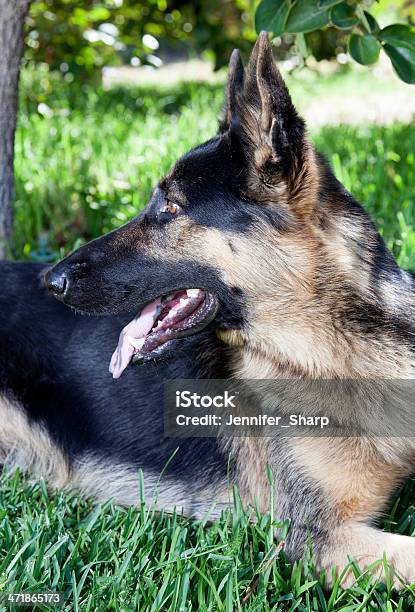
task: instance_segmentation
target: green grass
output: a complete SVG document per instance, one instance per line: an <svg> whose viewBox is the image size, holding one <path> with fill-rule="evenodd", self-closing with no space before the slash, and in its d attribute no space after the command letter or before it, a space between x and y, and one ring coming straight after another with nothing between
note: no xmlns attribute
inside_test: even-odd
<svg viewBox="0 0 415 612"><path fill-rule="evenodd" d="M356 580L354 589L323 591L323 578L315 575L311 564L289 565L271 537L277 524L266 514L253 523L241 509L237 496L232 511L213 524L190 521L176 515L155 515L144 503L133 509L116 508L110 503L100 506L66 493L49 494L43 483L31 484L17 474L0 477L0 590L5 591L63 590L68 610L255 610L390 611L414 609L415 591L393 592L390 585L372 585L366 576ZM64 87L43 73L38 79L26 73L21 101L21 112L16 141L17 191L14 256L27 259L54 259L77 244L126 222L144 206L154 184L181 153L214 133L222 97L221 85L181 85L169 91L148 89L105 91ZM413 149L415 126L394 125L388 128L327 128L312 136L331 161L338 177L368 209L402 266L415 268L415 169ZM415 535L414 481L403 488L383 523L388 530ZM342 80L332 79L326 84L312 78L292 82L295 98L304 104L304 96L321 96L331 88L348 91L350 74ZM137 494L143 486L137 474ZM278 517L278 500L271 500L275 507Z"/></svg>
<svg viewBox="0 0 415 612"><path fill-rule="evenodd" d="M342 590L336 582L331 592L324 591L323 578L314 573L312 564L307 562L289 565L273 536L276 526L286 532L287 526L271 519L271 514L253 516L244 512L235 493L233 508L214 523L190 521L176 514L156 514L143 502L136 508L116 508L110 503L100 506L64 493L50 495L42 481L32 485L16 474L0 478L0 590L6 592L30 592L59 591L64 593L66 610L172 611L205 610L231 611L236 610L285 610L314 611L409 610L415 599L415 590L408 589L400 594L393 592L390 585L373 585L366 576L357 578L354 588ZM415 514L409 503L415 492L415 482L407 485L401 496L397 498L388 526L394 532L415 534ZM137 495L143 488L142 480L137 473ZM270 507L277 506L278 500L271 500Z"/></svg>

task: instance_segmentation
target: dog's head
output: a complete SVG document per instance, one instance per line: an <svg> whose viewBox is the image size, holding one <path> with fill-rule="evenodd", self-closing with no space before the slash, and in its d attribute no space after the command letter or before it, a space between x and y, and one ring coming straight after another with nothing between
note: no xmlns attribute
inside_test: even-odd
<svg viewBox="0 0 415 612"><path fill-rule="evenodd" d="M139 313L123 331L112 364L113 375L118 376L132 359L136 361L153 358L165 351L177 338L195 333L211 323L229 343L260 342L273 332L295 306L299 293L306 291L308 271L313 264L312 240L303 233L315 207L318 188L318 171L313 149L306 139L303 120L298 116L282 78L275 65L267 35L262 33L255 46L245 75L239 52L235 51L231 57L224 115L218 135L187 153L158 184L144 211L126 225L82 247L52 268L46 276L47 286L54 295L79 311L92 314Z"/></svg>

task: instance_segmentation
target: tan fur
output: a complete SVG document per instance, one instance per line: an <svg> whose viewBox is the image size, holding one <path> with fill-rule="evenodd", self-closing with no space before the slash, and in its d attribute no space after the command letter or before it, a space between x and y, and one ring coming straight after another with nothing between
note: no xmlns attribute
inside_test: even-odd
<svg viewBox="0 0 415 612"><path fill-rule="evenodd" d="M317 231L312 228L306 240L299 234L278 235L267 227L257 227L255 231L247 236L227 236L216 230L204 231L203 248L212 265L222 271L224 281L230 285L240 287L246 294L249 306L248 311L252 314L248 330L244 330L244 337L250 337L241 356L241 375L245 378L253 377L244 365L248 357L250 364L252 357L248 353L260 353L265 361L275 362L278 375L281 363L288 363L304 375L319 377L382 377L411 378L415 372L410 348L402 344L397 351L396 343L387 337L360 337L354 333L348 334L346 330L333 327L333 308L338 308L339 296L334 285L327 300L320 294L316 296L316 287L322 274L320 262L328 260L327 245L321 242ZM369 290L365 271L350 252L346 266L344 253L340 249L332 265L338 268L339 284L344 279L352 280L358 290ZM236 252L231 256L225 242L231 239Z"/></svg>
<svg viewBox="0 0 415 612"><path fill-rule="evenodd" d="M381 580L386 580L383 561L385 555L390 579L395 588L400 589L406 585L415 583L415 538L383 532L368 525L353 521L347 522L339 528L333 530L331 547L318 561L317 565L318 569L325 569L328 584L332 584L334 572L334 578L343 575L342 584L344 588L352 586L357 582L351 567L351 561L355 562L361 571L368 573Z"/></svg>
<svg viewBox="0 0 415 612"><path fill-rule="evenodd" d="M245 437L247 438L229 438L221 441L221 445L224 451L229 452L231 457L235 460L237 467L237 472L235 478L238 485L238 491L245 507L250 506L257 507L263 512L269 511L270 497L270 486L265 469L270 455L269 446L269 440L266 438Z"/></svg>
<svg viewBox="0 0 415 612"><path fill-rule="evenodd" d="M233 363L235 376L244 379L305 378L411 379L415 373L415 364L410 347L396 342L386 331L360 335L356 330L337 326L332 314L348 304L348 296L341 293L345 283L370 303L374 302L370 278L375 248L364 226L349 218L336 202L322 203L318 215L326 220L324 228L318 221L318 217L298 215L298 210L314 210L318 181L309 148L309 165L300 179L307 183L307 189L292 191L297 201L292 210L280 190L273 195L294 213L292 227L282 233L260 221L245 234L197 226L188 219L180 219L168 229L172 260L201 261L219 271L225 284L242 290L248 318L243 330L218 330L219 337L234 349ZM329 570L332 564L339 570L348 562L348 553L365 567L385 552L393 570L408 579L413 577L411 566L415 566L413 539L385 534L365 525L383 510L392 492L408 476L413 465L409 455L414 453L414 440L392 439L342 439L312 438L291 440L289 446L297 467L319 484L333 508L331 530L335 535L320 558L316 549L319 566ZM269 485L264 474L264 465L272 462L272 452L264 440L233 440L227 444L237 462L236 478L245 504L256 503L266 510L269 498ZM395 295L384 302L391 313L404 311L407 298L397 299L397 290L385 283L385 295ZM261 206L274 206L265 186ZM151 254L156 257L158 248L155 244Z"/></svg>
<svg viewBox="0 0 415 612"><path fill-rule="evenodd" d="M315 157L315 151L312 145L307 140L304 144L302 167L299 169L294 165L291 171L288 182L289 186L290 194L289 206L300 219L306 219L314 210L317 199L319 186L319 175Z"/></svg>
<svg viewBox="0 0 415 612"><path fill-rule="evenodd" d="M240 376L253 378L250 369L253 358L258 352L266 363L259 367L269 369L269 361L275 364L275 375L279 374L281 364L289 363L295 372L317 377L396 377L411 378L415 372L410 349L403 345L398 348L388 337L360 337L354 333L348 335L346 330L333 327L333 308L338 308L338 296L335 286L331 287L328 301L315 291L322 278L321 262L332 261L333 275L338 274L340 284L343 278L354 281L357 290L367 291L368 283L364 271L351 252L345 262L344 250L339 250L334 260L328 260L327 244L323 243L317 230L310 228L306 239L302 232L281 235L264 224L258 226L246 236L229 234L215 229L189 228L186 252L183 252L183 242L174 246L175 260L192 258L193 253L201 255L204 261L221 272L225 283L242 289L246 298L250 320L246 329L237 334L245 339L245 350L240 356Z"/></svg>
<svg viewBox="0 0 415 612"><path fill-rule="evenodd" d="M415 455L408 461L408 449L414 448L414 441L393 438L369 439L363 438L299 438L292 440L290 445L292 454L299 466L323 488L329 504L333 504L334 510L330 530L333 535L329 545L322 555L316 549L317 567L326 571L330 583L332 567L338 576L352 558L364 572L377 560L382 560L384 553L392 574L395 587L401 587L403 582L415 582L415 539L405 536L397 536L369 527L369 523L384 510L388 501L398 485L410 476L414 468ZM349 586L356 580L351 569L345 575L342 583L344 587ZM371 572L379 578L385 579L383 565L379 563Z"/></svg>
<svg viewBox="0 0 415 612"><path fill-rule="evenodd" d="M124 505L137 505L140 501L139 472L128 465L119 464L90 455L79 458L70 467L65 457L42 427L29 421L17 402L13 402L4 398L0 398L0 461L10 473L17 469L34 477L45 479L52 490L57 489L75 490L87 496L91 496L100 501L111 499L116 503ZM161 475L146 473L144 477L145 489L145 499L149 506L159 510L171 511L175 508L179 512L199 518L212 518L217 517L224 508L229 506L229 492L225 482L222 488L213 486L201 496L199 491L192 493L191 486L184 486Z"/></svg>
<svg viewBox="0 0 415 612"><path fill-rule="evenodd" d="M36 477L41 477L46 479L52 488L60 488L66 486L71 478L68 464L63 454L51 440L49 436L43 428L35 423L30 423L23 411L16 402L10 401L5 398L0 397L0 462L6 465L8 469L13 470L18 468L25 472L29 472Z"/></svg>
<svg viewBox="0 0 415 612"><path fill-rule="evenodd" d="M267 182L258 178L262 175L262 169L268 162L277 163L279 159L273 153L270 141L270 132L263 131L261 124L261 115L256 108L248 104L244 104L241 109L242 121L244 128L244 134L247 141L247 145L251 147L253 151L253 164L249 171L247 182L247 196L254 194L257 202L267 202L278 201L280 205L288 202L289 196L289 187L286 181L282 180L280 176L276 176L272 177L272 182Z"/></svg>
<svg viewBox="0 0 415 612"><path fill-rule="evenodd" d="M217 329L216 332L217 337L229 346L234 348L243 346L245 341L243 335L240 330L236 329Z"/></svg>
<svg viewBox="0 0 415 612"><path fill-rule="evenodd" d="M341 306L341 286L346 282L369 302L373 300L370 278L373 263L371 239L365 229L336 209L336 203L329 203L336 213L327 217L329 225L323 229L311 219L301 219L300 229L281 233L260 223L246 235L234 235L214 229L191 228L188 232L187 252L175 256L187 258L193 252L221 273L225 283L243 290L250 319L244 330L220 330L218 336L235 349L234 368L236 377L251 379L302 377L323 378L412 378L415 373L415 364L410 347L403 344L397 346L396 341L385 333L359 335L355 330L339 329L333 323L333 311ZM408 537L386 534L366 524L382 512L393 491L411 472L414 466L414 441L410 439L356 439L298 438L290 441L292 455L299 469L318 483L334 509L330 529L334 536L320 557L317 548L318 567L340 572L353 557L363 570L385 554L396 584L400 586L399 575L407 582L415 580L415 541ZM247 504L259 499L261 508L267 508L269 487L263 474L263 465L273 462L269 447L261 441L232 440L232 447L241 468L236 479ZM306 203L311 210L316 192L315 173L309 172L310 200ZM397 302L394 289L394 302L389 301L391 313L404 310L403 301ZM326 296L320 292L325 273L328 280ZM350 570L342 583L346 586L354 580ZM304 198L307 190L297 192L296 198ZM304 201L300 209L308 208Z"/></svg>
<svg viewBox="0 0 415 612"><path fill-rule="evenodd" d="M177 220L168 230L169 257L174 261L202 261L220 272L225 283L243 290L246 301L246 308L250 316L245 329L233 335L244 339L244 351L239 353L238 376L253 379L251 365L262 358L263 363L253 370L271 370L279 377L283 365L288 364L291 374L314 377L371 378L412 378L415 374L415 366L410 348L402 344L398 348L394 340L385 335L361 336L346 329L337 329L333 323L333 312L338 311L342 298L340 291L344 282L351 283L361 294L370 300L369 271L370 261L365 265L354 252L350 240L349 221L339 216L332 221L332 227L326 235L310 221L304 221L297 228L281 234L267 224L258 222L248 234L235 234L212 228L199 227L186 217ZM158 243L149 239L142 249L156 259L159 251ZM362 230L355 226L353 241L363 240ZM317 291L325 284L326 294Z"/></svg>
<svg viewBox="0 0 415 612"><path fill-rule="evenodd" d="M229 506L229 492L226 483L221 487L215 485L205 489L202 496L199 490L193 492L190 483L187 487L182 483L159 474L154 474L147 472L143 473L144 488L144 499L141 499L140 482L140 473L129 465L101 459L92 455L87 455L75 462L71 479L70 487L88 496L92 496L99 501L104 501L110 499L115 503L122 505L136 505L143 501L151 508L170 512L174 510L187 516L192 516L200 519L209 517L211 519L218 517L223 509Z"/></svg>
<svg viewBox="0 0 415 612"><path fill-rule="evenodd" d="M370 276L373 260L370 249L365 250L366 260L362 260L358 251L362 244L368 245L368 243L371 239L353 220L344 215L340 214L332 218L329 216L326 222L328 226L325 231L319 233L323 251L326 253L327 261L333 262L338 271L353 284L356 289L366 297L371 298Z"/></svg>
<svg viewBox="0 0 415 612"><path fill-rule="evenodd" d="M410 475L413 465L400 465L396 461L390 461L382 453L382 446L378 441L365 438L295 438L289 442L293 458L309 476L316 478L328 497L338 510L339 517L343 520L352 518L357 521L369 520L381 512L397 485ZM384 439L385 455L388 451L386 445L393 447L389 439Z"/></svg>

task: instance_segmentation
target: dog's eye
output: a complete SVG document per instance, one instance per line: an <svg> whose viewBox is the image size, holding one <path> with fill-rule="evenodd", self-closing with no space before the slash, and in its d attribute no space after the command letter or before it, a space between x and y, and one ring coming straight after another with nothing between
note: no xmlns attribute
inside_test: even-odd
<svg viewBox="0 0 415 612"><path fill-rule="evenodd" d="M168 200L166 200L166 204L162 207L161 211L162 213L166 213L172 215L177 215L180 211L180 207L176 204Z"/></svg>

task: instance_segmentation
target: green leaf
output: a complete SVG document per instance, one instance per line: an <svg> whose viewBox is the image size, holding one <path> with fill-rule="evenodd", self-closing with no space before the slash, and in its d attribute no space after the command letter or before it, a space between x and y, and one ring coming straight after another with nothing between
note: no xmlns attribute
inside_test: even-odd
<svg viewBox="0 0 415 612"><path fill-rule="evenodd" d="M393 47L406 48L415 52L415 28L408 26L410 25L396 24L387 27L381 30L380 35L381 39L386 43L393 46Z"/></svg>
<svg viewBox="0 0 415 612"><path fill-rule="evenodd" d="M359 63L365 65L374 64L378 59L381 46L377 39L372 35L362 35L352 34L349 41L349 52L353 59Z"/></svg>
<svg viewBox="0 0 415 612"><path fill-rule="evenodd" d="M333 25L340 29L349 29L353 27L359 23L359 19L355 16L355 9L353 6L343 3L333 7L330 14L330 18Z"/></svg>
<svg viewBox="0 0 415 612"><path fill-rule="evenodd" d="M395 71L402 81L411 84L415 84L415 50L410 49L403 47L396 47L385 43L384 49L391 61Z"/></svg>
<svg viewBox="0 0 415 612"><path fill-rule="evenodd" d="M366 11L363 11L364 18L363 23L363 24L367 31L371 34L373 34L379 31L379 26L376 20L371 14Z"/></svg>
<svg viewBox="0 0 415 612"><path fill-rule="evenodd" d="M358 3L359 4L355 4L355 13L358 18L365 29L368 33L372 34L378 31L379 29L378 25L376 21L368 12L364 10L362 5Z"/></svg>
<svg viewBox="0 0 415 612"><path fill-rule="evenodd" d="M319 0L297 0L296 4L294 5L289 14L286 27L286 31L290 33L309 32L326 26L329 22L329 14L327 8L319 6Z"/></svg>
<svg viewBox="0 0 415 612"><path fill-rule="evenodd" d="M255 15L255 26L257 33L265 30L273 33L274 36L278 36L284 33L287 19L291 6L290 0L262 0L258 6Z"/></svg>
<svg viewBox="0 0 415 612"><path fill-rule="evenodd" d="M339 4L345 0L319 0L318 3L319 8L326 9L330 8L336 5L337 4Z"/></svg>

